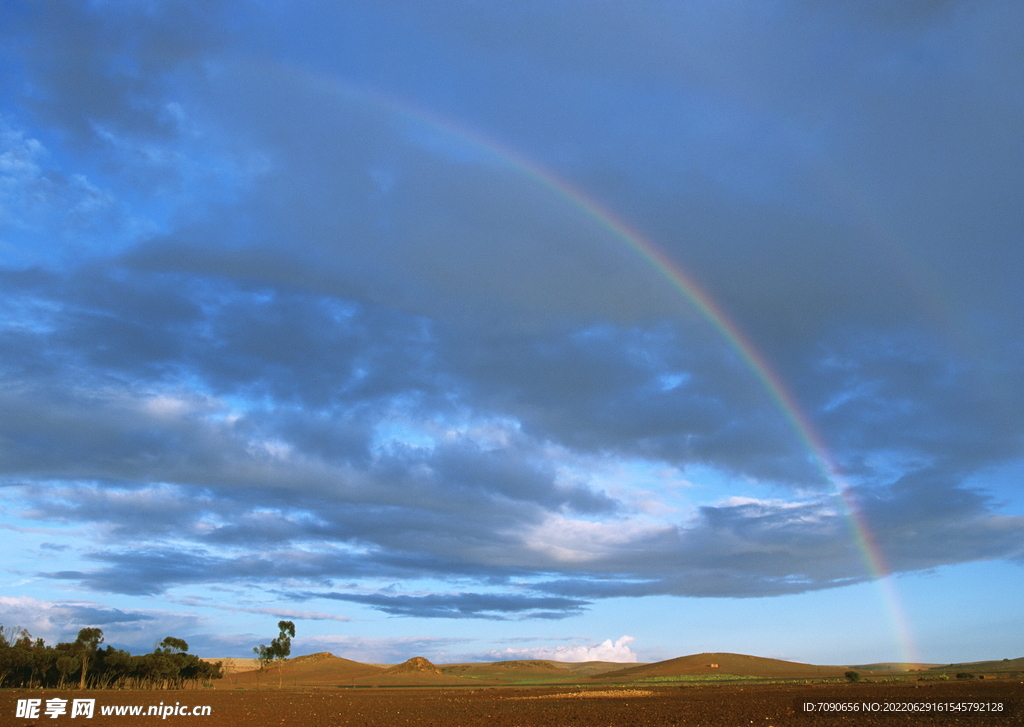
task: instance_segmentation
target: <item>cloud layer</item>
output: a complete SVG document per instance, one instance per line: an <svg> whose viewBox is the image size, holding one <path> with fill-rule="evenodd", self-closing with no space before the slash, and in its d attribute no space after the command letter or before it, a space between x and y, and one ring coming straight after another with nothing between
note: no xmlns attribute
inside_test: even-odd
<svg viewBox="0 0 1024 727"><path fill-rule="evenodd" d="M969 483L1020 458L1024 420L1020 230L1022 169L1018 9L1008 4L832 4L645 5L635 14L612 5L504 8L454 2L435 17L414 4L255 9L244 34L227 20L241 8L155 3L5 10L0 148L0 472L9 520L76 530L73 546L53 543L26 576L105 595L186 597L188 587L222 585L271 590L280 601L355 605L402 617L513 620L575 617L602 598L649 595L759 597L838 587L874 577L851 530L850 502L892 572L911 572L971 561L1022 559L1024 517L1001 506L999 493ZM846 477L844 502L774 391L709 318L613 229L602 204L644 231L665 257L691 272L769 362ZM545 657L636 660L626 637ZM94 621L129 617L97 606ZM566 192L559 177L586 193L589 203ZM312 620L332 614L295 605Z"/></svg>

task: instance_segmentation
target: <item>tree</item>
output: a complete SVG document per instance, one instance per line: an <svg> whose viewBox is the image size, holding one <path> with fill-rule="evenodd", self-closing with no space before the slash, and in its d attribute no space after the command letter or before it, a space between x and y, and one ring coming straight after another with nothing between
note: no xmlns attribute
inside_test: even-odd
<svg viewBox="0 0 1024 727"><path fill-rule="evenodd" d="M183 640L168 636L158 644L154 653L136 657L110 646L99 648L104 636L99 628L82 628L75 642L46 646L42 639L35 639L25 630L17 631L0 626L0 686L20 688L66 688L72 679L78 679L79 688L103 689L114 686L182 688L186 685L223 677L220 663L210 664L187 652L188 644ZM277 650L282 650L280 639Z"/></svg>
<svg viewBox="0 0 1024 727"><path fill-rule="evenodd" d="M272 648L262 644L258 647L254 647L253 651L257 656L259 663L259 669L262 671L270 661L274 659Z"/></svg>
<svg viewBox="0 0 1024 727"><path fill-rule="evenodd" d="M846 679L850 682L858 682L861 676L857 671L849 670L851 671L846 671L844 675Z"/></svg>
<svg viewBox="0 0 1024 727"><path fill-rule="evenodd" d="M271 661L279 661L279 669L290 653L291 638L295 636L295 626L293 622L283 620L278 623L279 633L278 637L272 640L270 646L261 645L252 649L259 659L261 671ZM283 674L279 671L279 689L282 684Z"/></svg>
<svg viewBox="0 0 1024 727"><path fill-rule="evenodd" d="M131 678L132 666L132 656L126 651L120 650L109 645L104 649L98 650L97 655L101 672L99 680L99 688L108 688L114 684L122 684Z"/></svg>
<svg viewBox="0 0 1024 727"><path fill-rule="evenodd" d="M164 653L183 653L188 651L188 645L186 641L173 637L167 636L157 645Z"/></svg>
<svg viewBox="0 0 1024 727"><path fill-rule="evenodd" d="M283 677L282 669L284 660L290 655L290 648L291 638L295 636L295 627L293 622L289 621L281 621L278 623L279 631L279 636L271 642L274 650L275 658L279 663L279 689L282 687Z"/></svg>
<svg viewBox="0 0 1024 727"><path fill-rule="evenodd" d="M276 658L283 661L290 655L290 648L291 638L294 637L296 632L294 623L290 621L281 621L278 623L279 631L279 636L271 642L274 649Z"/></svg>
<svg viewBox="0 0 1024 727"><path fill-rule="evenodd" d="M178 668L169 654L158 650L150 654L141 655L138 659L137 666L140 679L152 688L167 689L178 675Z"/></svg>
<svg viewBox="0 0 1024 727"><path fill-rule="evenodd" d="M59 656L56 660L55 665L60 674L60 680L58 688L63 690L68 675L74 672L78 665L78 660L72 656Z"/></svg>
<svg viewBox="0 0 1024 727"><path fill-rule="evenodd" d="M94 627L88 627L80 630L74 644L77 650L79 650L81 658L81 672L79 688L83 690L86 688L86 679L89 659L96 651L99 645L104 639L103 634L101 629Z"/></svg>
<svg viewBox="0 0 1024 727"><path fill-rule="evenodd" d="M0 625L0 686L2 686L4 681L14 668L14 660L11 652L17 637L17 629Z"/></svg>

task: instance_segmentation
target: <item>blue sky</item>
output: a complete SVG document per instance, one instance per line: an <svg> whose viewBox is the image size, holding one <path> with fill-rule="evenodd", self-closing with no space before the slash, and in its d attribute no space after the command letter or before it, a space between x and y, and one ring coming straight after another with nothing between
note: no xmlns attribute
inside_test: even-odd
<svg viewBox="0 0 1024 727"><path fill-rule="evenodd" d="M1022 8L1011 2L523 2L164 3L123 1L53 5L7 1L0 8L0 519L7 554L0 576L0 622L55 641L99 625L111 643L139 652L174 634L203 656L246 656L286 618L297 621L296 649L384 663L422 654L436 661L532 657L650 661L702 651L732 651L821 663L1009 658L1024 654L1022 614L1024 374L1021 277L1024 270ZM836 481L734 343L608 222L611 214L697 282L768 364L843 475ZM879 582L851 524L852 506L891 575Z"/></svg>

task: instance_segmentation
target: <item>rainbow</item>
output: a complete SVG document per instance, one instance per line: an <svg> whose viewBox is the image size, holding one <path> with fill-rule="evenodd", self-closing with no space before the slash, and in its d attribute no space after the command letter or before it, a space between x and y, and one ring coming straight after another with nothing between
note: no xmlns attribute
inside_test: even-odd
<svg viewBox="0 0 1024 727"><path fill-rule="evenodd" d="M879 584L884 607L890 615L896 644L902 663L913 664L918 662L912 634L884 556L858 506L850 488L824 441L792 393L765 358L731 318L687 272L641 233L585 193L540 164L503 144L403 99L332 80L328 84L333 91L441 132L524 175L564 200L630 248L688 301L721 335L724 340L740 357L762 386L814 459L846 516L848 528L871 578Z"/></svg>

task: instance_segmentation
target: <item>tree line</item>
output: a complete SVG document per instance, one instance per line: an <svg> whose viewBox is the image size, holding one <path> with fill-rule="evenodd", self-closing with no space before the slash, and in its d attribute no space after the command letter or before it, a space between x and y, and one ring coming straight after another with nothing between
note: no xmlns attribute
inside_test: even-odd
<svg viewBox="0 0 1024 727"><path fill-rule="evenodd" d="M41 638L34 639L26 630L5 629L0 625L0 687L41 688L117 689L121 688L178 689L205 683L223 676L221 662L210 664L187 652L189 646L184 640L173 637L164 638L152 653L132 656L129 652L112 647L100 648L103 638L102 630L94 627L80 629L76 641L47 646Z"/></svg>

